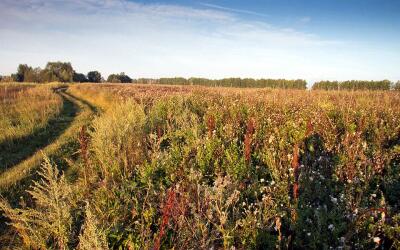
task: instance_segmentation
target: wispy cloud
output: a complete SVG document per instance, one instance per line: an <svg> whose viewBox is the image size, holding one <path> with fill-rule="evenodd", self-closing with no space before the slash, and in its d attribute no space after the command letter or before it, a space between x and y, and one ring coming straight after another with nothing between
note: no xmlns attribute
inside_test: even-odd
<svg viewBox="0 0 400 250"><path fill-rule="evenodd" d="M253 11L242 9L238 9L226 7L218 5L206 3L200 3L201 6L203 6L214 9L226 11L235 13L251 15L255 16L264 17L268 17L269 15Z"/></svg>
<svg viewBox="0 0 400 250"><path fill-rule="evenodd" d="M151 15L160 17L190 18L199 19L224 20L229 20L233 17L228 13L211 9L201 9L184 6L158 3L159 4L145 4L124 0L54 0L50 1L40 0L21 0L17 1L11 0L2 0L0 3L0 13L5 14L11 9L21 11L28 15L28 11L36 13L41 12L45 12L50 13L50 11L63 12L67 14L72 11L76 13L96 14L134 14Z"/></svg>
<svg viewBox="0 0 400 250"><path fill-rule="evenodd" d="M310 18L312 17L307 16L300 18L300 20L299 21L304 24L311 22L312 19Z"/></svg>

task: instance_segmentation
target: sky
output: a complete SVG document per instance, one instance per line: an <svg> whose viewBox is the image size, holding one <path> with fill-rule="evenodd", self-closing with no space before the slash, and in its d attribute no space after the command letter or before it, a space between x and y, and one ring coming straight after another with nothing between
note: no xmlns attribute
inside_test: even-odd
<svg viewBox="0 0 400 250"><path fill-rule="evenodd" d="M23 63L44 68L48 61L70 61L76 71L84 73L96 69L106 76L112 73L124 72L133 78L147 77L151 78L180 76L213 78L236 77L306 79L309 83L320 80L375 80L388 79L392 81L400 80L400 0L274 0L188 0L160 1L128 0L0 0L0 74L5 75L15 72L18 64Z"/></svg>

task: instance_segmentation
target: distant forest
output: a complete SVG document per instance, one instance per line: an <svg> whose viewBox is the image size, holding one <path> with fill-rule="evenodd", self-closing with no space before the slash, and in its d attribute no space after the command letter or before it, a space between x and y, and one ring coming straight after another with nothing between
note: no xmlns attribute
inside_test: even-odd
<svg viewBox="0 0 400 250"><path fill-rule="evenodd" d="M317 90L317 89L322 90L389 90L392 88L399 90L400 86L400 81L399 81L395 84L389 81L390 80L374 81L367 81L352 80L348 81L344 81L340 82L336 81L320 81L315 83L312 87L312 89Z"/></svg>
<svg viewBox="0 0 400 250"><path fill-rule="evenodd" d="M208 78L184 78L180 77L155 79L145 78L133 79L124 73L113 74L109 75L107 79L104 79L99 71L91 71L86 74L76 72L70 62L48 62L44 70L39 67L34 68L25 64L20 64L17 69L17 72L9 76L0 76L0 81L5 82L34 82L38 83L55 82L88 82L99 83L103 82L116 83L160 84L171 85L194 85L222 87L259 88L307 89L307 81L300 79L295 80L279 79L264 79L242 78L206 79ZM311 90L400 90L400 81L393 83L388 80L376 81L369 81L352 80L348 81L321 81L314 83Z"/></svg>

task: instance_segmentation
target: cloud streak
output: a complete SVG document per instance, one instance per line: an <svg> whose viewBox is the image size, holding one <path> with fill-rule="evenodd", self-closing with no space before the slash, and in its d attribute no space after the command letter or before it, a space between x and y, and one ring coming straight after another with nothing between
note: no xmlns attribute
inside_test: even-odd
<svg viewBox="0 0 400 250"><path fill-rule="evenodd" d="M214 9L231 12L235 13L251 15L261 17L268 17L270 16L262 13L247 10L231 8L226 7L218 5L206 3L200 3L201 6L203 6Z"/></svg>
<svg viewBox="0 0 400 250"><path fill-rule="evenodd" d="M21 12L29 15L29 11L33 14L42 13L48 14L52 12L61 13L68 15L74 14L107 15L113 14L120 15L139 14L149 16L184 18L216 20L231 20L232 16L226 12L210 9L199 9L177 5L163 4L144 4L123 0L71 0L67 1L63 0L55 0L51 1L39 0L21 0L17 1L11 0L4 0L0 2L0 14L7 14L11 9L14 13Z"/></svg>

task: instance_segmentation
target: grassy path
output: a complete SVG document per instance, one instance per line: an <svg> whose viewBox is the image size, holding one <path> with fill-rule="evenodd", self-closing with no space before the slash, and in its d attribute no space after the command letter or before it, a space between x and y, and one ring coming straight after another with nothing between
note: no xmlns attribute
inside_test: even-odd
<svg viewBox="0 0 400 250"><path fill-rule="evenodd" d="M45 126L35 129L31 134L0 143L0 152L2 152L0 156L0 174L6 171L11 167L16 165L34 155L36 151L52 143L70 126L78 112L78 107L71 100L60 94L63 100L63 103L60 112L55 117L51 118Z"/></svg>
<svg viewBox="0 0 400 250"><path fill-rule="evenodd" d="M10 166L0 174L0 194L13 200L18 197L11 197L19 194L29 186L38 168L43 160L44 155L57 159L57 163L62 165L64 158L72 157L78 148L77 138L80 128L84 125L89 124L96 112L96 108L83 100L75 97L67 92L67 88L56 89L57 93L62 96L64 103L62 111L59 117L50 123L51 127L47 126L46 131L40 134L39 142L34 142L35 137L25 138L29 141L22 142L29 148L25 151L19 151L23 160L13 166ZM17 148L9 149L15 151ZM26 153L25 158L22 155ZM35 147L39 145L43 146Z"/></svg>

